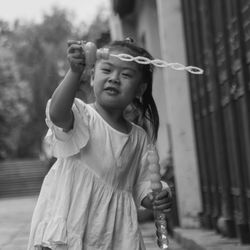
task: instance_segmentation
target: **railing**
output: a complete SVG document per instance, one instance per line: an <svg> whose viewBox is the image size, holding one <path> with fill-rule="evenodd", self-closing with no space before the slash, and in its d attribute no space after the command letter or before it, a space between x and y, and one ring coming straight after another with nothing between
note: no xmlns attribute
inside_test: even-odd
<svg viewBox="0 0 250 250"><path fill-rule="evenodd" d="M44 161L36 160L26 160L8 161L0 162L0 198L5 197L9 197L29 195L34 195L39 193L41 186L43 180L48 170L48 163Z"/></svg>

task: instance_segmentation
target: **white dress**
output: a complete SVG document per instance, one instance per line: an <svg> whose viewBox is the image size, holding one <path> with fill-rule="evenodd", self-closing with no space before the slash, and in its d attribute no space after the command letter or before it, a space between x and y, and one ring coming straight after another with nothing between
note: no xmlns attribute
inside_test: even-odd
<svg viewBox="0 0 250 250"><path fill-rule="evenodd" d="M137 221L137 210L143 198L150 192L149 185L149 176L145 154L148 141L147 135L143 129L133 124L131 132L127 134L118 131L113 128L89 105L76 98L73 105L74 121L74 128L66 133L52 123L48 116L49 102L46 111L46 122L49 128L45 140L50 146L57 160L46 176L43 183L36 207L33 214L29 241L28 250L40 250L43 245L55 250L141 250L145 249Z"/></svg>

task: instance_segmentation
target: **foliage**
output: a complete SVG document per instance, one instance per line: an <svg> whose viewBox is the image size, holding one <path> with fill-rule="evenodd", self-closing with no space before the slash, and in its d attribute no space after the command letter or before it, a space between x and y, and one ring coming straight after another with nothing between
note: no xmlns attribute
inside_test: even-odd
<svg viewBox="0 0 250 250"><path fill-rule="evenodd" d="M95 42L95 45L96 43L97 47L101 47L110 41L110 34L108 20L103 18L101 15L97 15L95 20L94 21L90 26L87 33L86 34L84 38L83 36L83 40L89 40Z"/></svg>
<svg viewBox="0 0 250 250"><path fill-rule="evenodd" d="M9 47L4 42L0 48L0 55L1 53L0 62L0 159L3 159L7 157L13 157L18 149L17 144L20 137L21 129L19 125L28 122L29 118L27 114L28 107L32 101L32 94L27 82L21 81L13 53L11 51Z"/></svg>
<svg viewBox="0 0 250 250"><path fill-rule="evenodd" d="M67 39L79 39L90 40L100 42L109 39L109 34L108 23L97 17L94 23L90 26L89 30L82 30L80 33L81 27L74 27L71 21L72 17L66 10L53 8L51 14L45 14L43 20L40 24L28 23L24 24L17 22L12 30L5 21L0 21L0 113L0 159L13 158L39 157L42 149L42 141L47 129L44 121L45 117L45 107L48 100L66 72L68 65L66 58Z"/></svg>

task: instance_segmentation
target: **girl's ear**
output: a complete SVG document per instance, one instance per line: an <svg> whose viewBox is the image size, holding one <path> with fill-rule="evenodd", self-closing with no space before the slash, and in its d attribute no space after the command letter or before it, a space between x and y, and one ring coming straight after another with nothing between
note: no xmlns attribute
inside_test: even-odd
<svg viewBox="0 0 250 250"><path fill-rule="evenodd" d="M147 83L143 83L139 85L138 88L136 96L138 97L142 97L142 96L146 90L147 86Z"/></svg>
<svg viewBox="0 0 250 250"><path fill-rule="evenodd" d="M90 84L93 88L93 84L94 78L95 70L93 67L90 72L90 76L91 76L90 80Z"/></svg>

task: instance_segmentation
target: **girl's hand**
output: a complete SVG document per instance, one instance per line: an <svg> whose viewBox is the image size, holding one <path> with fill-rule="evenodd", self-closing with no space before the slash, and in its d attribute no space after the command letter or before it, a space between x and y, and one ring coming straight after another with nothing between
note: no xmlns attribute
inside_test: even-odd
<svg viewBox="0 0 250 250"><path fill-rule="evenodd" d="M82 73L85 67L85 55L80 41L69 40L67 43L68 44L67 55L67 56L72 72L78 73Z"/></svg>
<svg viewBox="0 0 250 250"><path fill-rule="evenodd" d="M167 213L171 211L172 202L173 198L172 197L172 193L170 189L171 188L168 188L164 189L156 196L154 201L153 204L153 209L161 211L165 213Z"/></svg>

